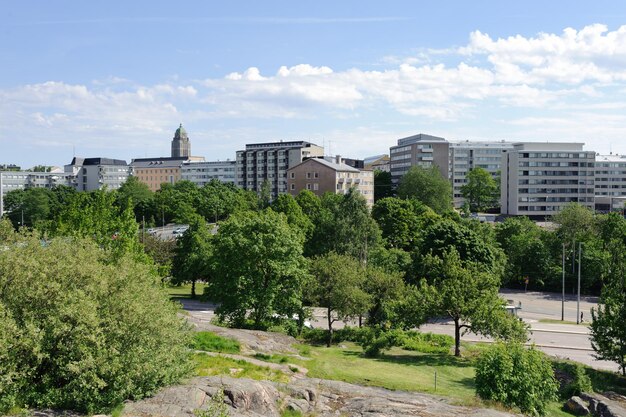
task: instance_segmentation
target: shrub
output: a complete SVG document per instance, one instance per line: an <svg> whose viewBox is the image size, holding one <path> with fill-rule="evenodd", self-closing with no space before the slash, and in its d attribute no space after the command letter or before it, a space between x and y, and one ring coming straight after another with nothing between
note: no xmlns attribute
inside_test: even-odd
<svg viewBox="0 0 626 417"><path fill-rule="evenodd" d="M575 395L579 395L584 392L592 392L593 390L591 379L587 374L585 368L582 364L573 362L555 362L554 365L555 373L560 385L559 393L561 398L567 399Z"/></svg>
<svg viewBox="0 0 626 417"><path fill-rule="evenodd" d="M57 239L44 246L36 239L24 238L22 242L0 253L0 407L20 406L60 408L91 412L106 410L130 398L136 399L156 391L159 387L175 382L191 370L188 349L188 325L176 315L179 309L159 286L159 280L150 267L136 261L133 255L121 255L113 262L109 253L90 241L77 239Z"/></svg>
<svg viewBox="0 0 626 417"><path fill-rule="evenodd" d="M402 347L403 349L425 353L436 353L443 354L448 353L454 344L454 338L450 336L430 333L423 333L412 331L407 331Z"/></svg>
<svg viewBox="0 0 626 417"><path fill-rule="evenodd" d="M208 331L204 331L195 333L191 345L194 350L199 350L228 353L240 353L240 345L238 341L229 338L225 338Z"/></svg>
<svg viewBox="0 0 626 417"><path fill-rule="evenodd" d="M491 346L482 353L477 362L476 371L476 392L482 399L498 401L508 406L518 406L523 413L533 415L544 415L547 403L555 399L558 387L551 364L544 354L534 348L527 349L520 343L498 343Z"/></svg>

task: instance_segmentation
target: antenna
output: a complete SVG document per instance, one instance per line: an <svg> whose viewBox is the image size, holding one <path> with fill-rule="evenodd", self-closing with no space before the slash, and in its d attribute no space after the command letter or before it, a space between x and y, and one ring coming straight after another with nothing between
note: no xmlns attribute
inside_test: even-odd
<svg viewBox="0 0 626 417"><path fill-rule="evenodd" d="M75 146L76 145L72 144L73 152L73 157L75 157L76 156L75 151Z"/></svg>
<svg viewBox="0 0 626 417"><path fill-rule="evenodd" d="M329 141L329 152L328 156L332 156L332 141L329 140L328 143Z"/></svg>

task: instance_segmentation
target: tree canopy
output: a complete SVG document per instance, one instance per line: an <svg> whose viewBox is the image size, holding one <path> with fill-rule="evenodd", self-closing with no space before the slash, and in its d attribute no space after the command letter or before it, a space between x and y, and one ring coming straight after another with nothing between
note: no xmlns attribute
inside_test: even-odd
<svg viewBox="0 0 626 417"><path fill-rule="evenodd" d="M475 212L484 211L499 206L500 195L499 194L499 186L488 171L481 167L477 167L469 171L466 177L467 183L461 187L461 193L463 197L469 205L470 211Z"/></svg>
<svg viewBox="0 0 626 417"><path fill-rule="evenodd" d="M417 166L413 166L409 170L401 179L398 188L398 196L403 199L414 198L421 202L432 209L437 213L442 213L452 209L452 189L449 180L441 175L438 167L434 166L427 168Z"/></svg>

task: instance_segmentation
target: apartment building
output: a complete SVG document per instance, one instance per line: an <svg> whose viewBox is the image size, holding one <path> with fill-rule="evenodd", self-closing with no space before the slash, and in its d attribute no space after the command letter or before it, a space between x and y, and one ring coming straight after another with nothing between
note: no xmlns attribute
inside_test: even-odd
<svg viewBox="0 0 626 417"><path fill-rule="evenodd" d="M449 168L449 142L444 138L423 134L419 134L397 140L397 146L390 147L390 170L393 184L397 186L402 176L413 166L419 166L427 168L433 166L437 166L444 178L448 178Z"/></svg>
<svg viewBox="0 0 626 417"><path fill-rule="evenodd" d="M247 190L252 190L259 193L265 181L269 184L272 197L276 197L280 193L287 193L287 171L307 158L324 156L323 147L304 141L294 141L247 144L244 150L237 151L236 164L236 185Z"/></svg>
<svg viewBox="0 0 626 417"><path fill-rule="evenodd" d="M163 183L173 184L182 178L181 168L184 162L189 161L188 157L182 157L141 158L131 160L133 161L130 164L132 175L138 178L139 181L147 185L151 191L158 191Z"/></svg>
<svg viewBox="0 0 626 417"><path fill-rule="evenodd" d="M181 169L181 176L183 180L191 181L200 188L214 179L224 183L235 183L236 161L226 160L228 161L211 161L199 162L187 161L182 164Z"/></svg>
<svg viewBox="0 0 626 417"><path fill-rule="evenodd" d="M61 170L55 170L50 172L11 171L0 171L0 218L4 213L4 196L9 192L15 190L31 188L53 188L57 186L74 186L74 176Z"/></svg>
<svg viewBox="0 0 626 417"><path fill-rule="evenodd" d="M505 150L502 155L501 170L501 210L502 214L542 217L553 215L569 203L576 202L594 210L595 176L595 152L583 150L583 143L514 143L513 149Z"/></svg>
<svg viewBox="0 0 626 417"><path fill-rule="evenodd" d="M127 161L108 158L86 158L74 157L69 165L65 165L65 172L73 177L73 186L79 191L91 191L104 188L105 187L109 190L114 190L119 188L127 179L130 174L130 168L126 162Z"/></svg>
<svg viewBox="0 0 626 417"><path fill-rule="evenodd" d="M349 189L354 188L362 194L370 208L374 203L374 180L373 171L369 170L360 170L345 163L339 155L335 157L309 158L297 165L288 169L288 173L287 182L289 193L295 196L302 190L306 189L311 191L316 195L321 196L327 192L342 194L347 193Z"/></svg>
<svg viewBox="0 0 626 417"><path fill-rule="evenodd" d="M390 157L387 154L377 155L364 158L364 169L369 170L375 171L377 170L386 172L390 172Z"/></svg>
<svg viewBox="0 0 626 417"><path fill-rule="evenodd" d="M595 160L595 208L597 212L624 211L626 202L626 155L610 155L596 155Z"/></svg>
<svg viewBox="0 0 626 417"><path fill-rule="evenodd" d="M467 140L460 142L450 142L449 149L449 171L448 175L453 189L453 202L456 208L463 206L464 200L461 193L461 189L467 182L467 175L473 168L482 168L489 172L496 181L500 181L499 175L500 175L502 155L505 151L513 149L513 143L504 141L494 142L472 141Z"/></svg>

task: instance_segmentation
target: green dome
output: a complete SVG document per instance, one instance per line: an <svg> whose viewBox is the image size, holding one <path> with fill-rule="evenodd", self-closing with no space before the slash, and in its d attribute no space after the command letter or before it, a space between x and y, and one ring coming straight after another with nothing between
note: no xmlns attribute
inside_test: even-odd
<svg viewBox="0 0 626 417"><path fill-rule="evenodd" d="M183 128L182 123L181 123L179 127L175 132L175 138L188 138L186 130Z"/></svg>

